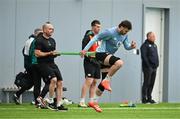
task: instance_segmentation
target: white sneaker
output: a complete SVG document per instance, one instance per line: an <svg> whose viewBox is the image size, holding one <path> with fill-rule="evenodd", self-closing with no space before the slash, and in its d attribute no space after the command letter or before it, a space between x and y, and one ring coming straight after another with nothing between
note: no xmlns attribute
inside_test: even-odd
<svg viewBox="0 0 180 119"><path fill-rule="evenodd" d="M63 104L68 105L70 105L74 103L72 101L67 99L68 98L62 98L63 102Z"/></svg>
<svg viewBox="0 0 180 119"><path fill-rule="evenodd" d="M87 106L84 102L80 102L78 105L78 107L86 108Z"/></svg>

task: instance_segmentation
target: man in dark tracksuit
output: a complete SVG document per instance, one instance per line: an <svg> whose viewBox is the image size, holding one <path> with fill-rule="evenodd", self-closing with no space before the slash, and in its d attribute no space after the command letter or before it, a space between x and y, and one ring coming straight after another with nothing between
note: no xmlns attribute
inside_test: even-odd
<svg viewBox="0 0 180 119"><path fill-rule="evenodd" d="M158 56L157 45L153 42L155 42L155 34L152 32L148 32L147 35L147 40L142 44L141 49L142 66L142 68L144 76L144 80L142 88L142 103L156 103L152 98L152 96L151 96L155 80L156 76L157 67L159 66L159 61Z"/></svg>
<svg viewBox="0 0 180 119"><path fill-rule="evenodd" d="M16 104L20 104L19 98L21 94L27 90L28 90L34 86L34 92L33 90L34 95L34 99L36 104L38 103L37 100L36 100L40 93L41 83L41 78L37 71L36 64L37 64L36 61L37 60L34 54L34 44L36 37L38 37L42 31L40 28L38 28L34 30L34 35L33 33L25 43L25 45L23 49L24 63L24 67L26 70L28 77L29 77L26 82L13 96L13 100L14 100Z"/></svg>

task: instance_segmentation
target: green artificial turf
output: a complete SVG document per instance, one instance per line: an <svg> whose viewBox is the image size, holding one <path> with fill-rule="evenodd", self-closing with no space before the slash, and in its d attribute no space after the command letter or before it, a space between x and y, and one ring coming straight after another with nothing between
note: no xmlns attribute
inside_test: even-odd
<svg viewBox="0 0 180 119"><path fill-rule="evenodd" d="M41 109L35 108L35 106L34 105L26 104L19 105L11 104L0 104L0 119L180 119L180 103L171 103L151 104L137 104L136 107L119 107L120 104L116 103L109 103L107 104L100 104L101 108L102 106L103 111L102 113L98 113L94 110L92 108L88 108L82 109L84 108L78 108L76 104L75 104L68 106L66 106L70 109L66 112L54 111L47 109Z"/></svg>

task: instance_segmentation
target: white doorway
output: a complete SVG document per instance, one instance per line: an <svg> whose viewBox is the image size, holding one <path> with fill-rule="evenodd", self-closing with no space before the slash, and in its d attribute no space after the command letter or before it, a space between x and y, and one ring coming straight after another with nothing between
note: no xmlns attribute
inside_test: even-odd
<svg viewBox="0 0 180 119"><path fill-rule="evenodd" d="M157 71L157 74L154 87L153 89L152 96L153 99L158 102L162 102L163 88L163 69L164 53L163 55L164 49L164 28L165 10L160 8L145 8L144 21L144 39L145 41L147 32L151 31L155 33L156 35L156 39L155 43L157 44L159 57L159 67Z"/></svg>

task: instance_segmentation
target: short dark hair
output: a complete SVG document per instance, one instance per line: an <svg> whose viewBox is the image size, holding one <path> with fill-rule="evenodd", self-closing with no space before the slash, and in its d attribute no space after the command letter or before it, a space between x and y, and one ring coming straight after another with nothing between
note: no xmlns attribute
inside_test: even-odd
<svg viewBox="0 0 180 119"><path fill-rule="evenodd" d="M94 20L91 22L91 26L95 26L96 24L100 24L100 21L98 20Z"/></svg>
<svg viewBox="0 0 180 119"><path fill-rule="evenodd" d="M42 29L41 28L37 28L34 30L34 34L37 34L38 32L42 32Z"/></svg>
<svg viewBox="0 0 180 119"><path fill-rule="evenodd" d="M125 20L121 22L118 27L120 28L121 26L124 27L128 28L130 31L132 29L132 25L130 21L126 20Z"/></svg>
<svg viewBox="0 0 180 119"><path fill-rule="evenodd" d="M51 24L51 22L49 21L47 21L46 24Z"/></svg>

